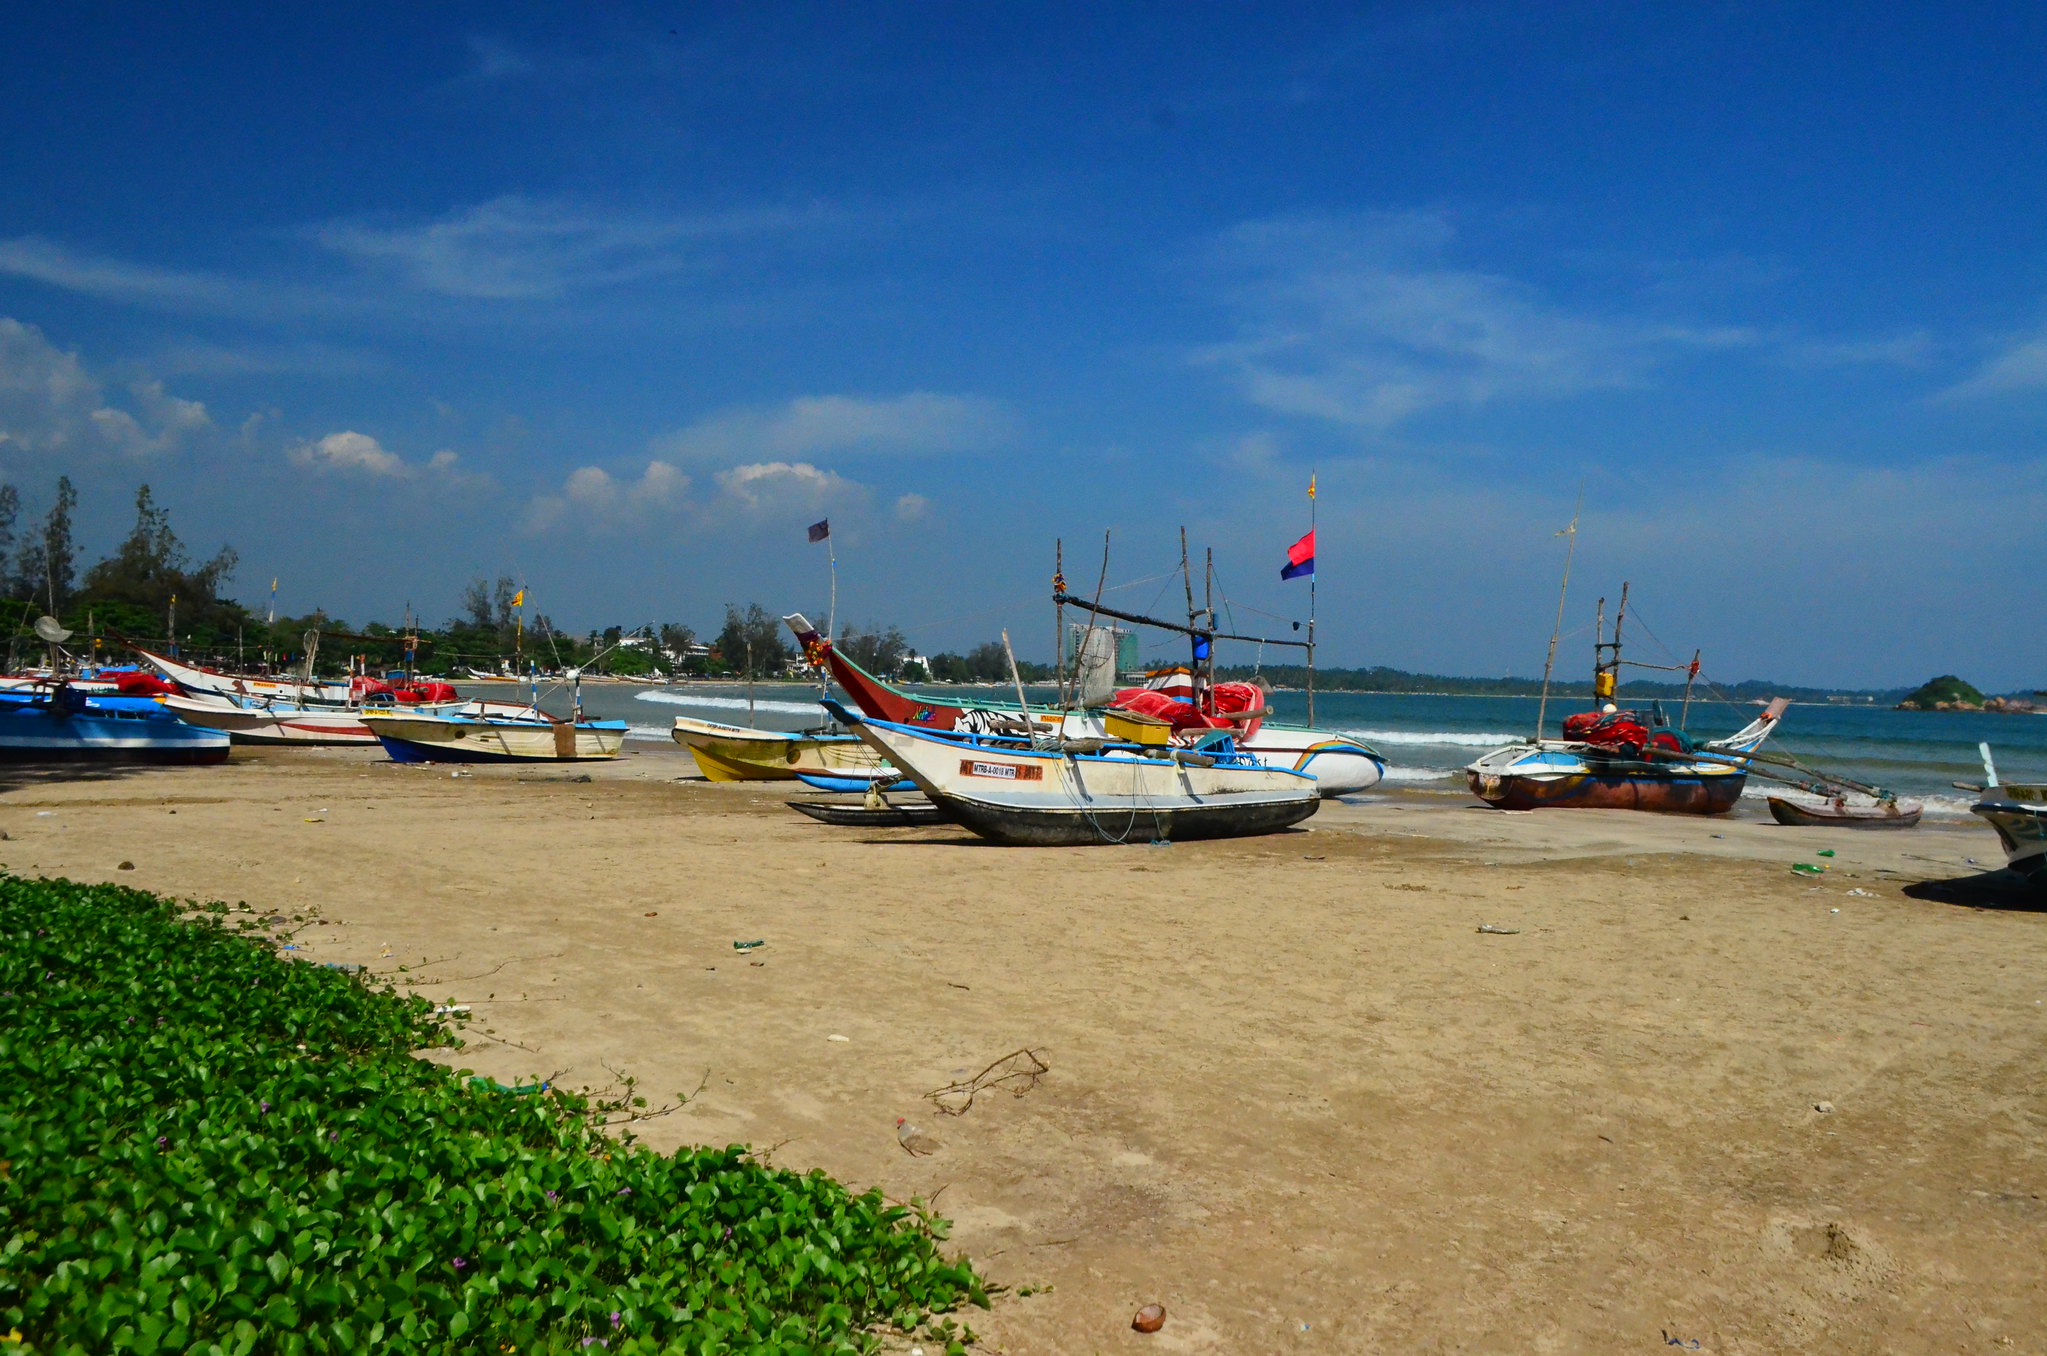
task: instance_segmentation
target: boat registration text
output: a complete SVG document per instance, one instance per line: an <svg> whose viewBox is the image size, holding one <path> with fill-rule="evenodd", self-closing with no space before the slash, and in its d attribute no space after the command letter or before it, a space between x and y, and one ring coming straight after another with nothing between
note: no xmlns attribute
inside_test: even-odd
<svg viewBox="0 0 2047 1356"><path fill-rule="evenodd" d="M1018 765L962 759L959 773L964 776L983 777L1013 780L1042 780L1042 768L1035 765Z"/></svg>

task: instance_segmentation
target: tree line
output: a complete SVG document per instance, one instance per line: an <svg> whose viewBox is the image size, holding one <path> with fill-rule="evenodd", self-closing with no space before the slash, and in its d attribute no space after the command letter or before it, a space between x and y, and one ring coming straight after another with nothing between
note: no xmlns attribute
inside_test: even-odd
<svg viewBox="0 0 2047 1356"><path fill-rule="evenodd" d="M225 543L207 559L195 561L146 483L135 492L135 524L108 554L84 566L73 526L79 497L69 477L59 476L47 512L29 517L16 485L0 485L0 624L7 638L9 670L42 652L32 629L36 617L49 614L76 634L71 650L111 660L136 643L198 660L258 667L297 667L312 650L319 673L341 673L356 654L373 669L411 668L454 677L464 672L576 668L620 676L781 677L800 669L800 656L780 619L757 603L725 605L720 629L703 634L677 621L570 634L544 612L518 606L522 591L511 576L473 579L461 592L458 614L435 626L414 619L353 625L324 611L275 618L225 595L240 559ZM965 653L916 657L899 627L872 623L846 628L837 642L842 651L868 671L895 680L1006 681L1010 674L1002 644L990 641ZM1019 661L1027 682L1050 676L1048 665Z"/></svg>

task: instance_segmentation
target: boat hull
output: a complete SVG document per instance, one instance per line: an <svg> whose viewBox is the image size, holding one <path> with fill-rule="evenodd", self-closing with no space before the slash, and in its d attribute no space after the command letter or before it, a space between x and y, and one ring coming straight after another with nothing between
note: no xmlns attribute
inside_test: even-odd
<svg viewBox="0 0 2047 1356"><path fill-rule="evenodd" d="M1308 819L1319 810L1322 798L1318 795L1159 808L1127 803L1117 809L1069 807L1024 806L962 796L948 797L943 803L948 817L980 836L1002 845L1044 847L1178 841L1253 836L1281 831Z"/></svg>
<svg viewBox="0 0 2047 1356"><path fill-rule="evenodd" d="M626 729L624 722L572 725L407 716L368 716L363 717L393 761L408 763L473 763L598 761L618 757Z"/></svg>
<svg viewBox="0 0 2047 1356"><path fill-rule="evenodd" d="M1880 807L1860 807L1838 810L1830 805L1804 805L1775 795L1766 798L1772 815L1778 823L1788 826L1889 829L1911 828L1919 823L1924 811L1921 805L1892 803L1892 809L1887 812Z"/></svg>
<svg viewBox="0 0 2047 1356"><path fill-rule="evenodd" d="M886 805L877 808L833 802L807 801L789 801L791 808L817 821L834 826L874 828L925 826L951 822L941 808L935 805L909 806Z"/></svg>
<svg viewBox="0 0 2047 1356"><path fill-rule="evenodd" d="M678 716L671 737L688 750L707 779L715 781L793 780L802 772L825 774L840 772L858 773L882 767L882 758L855 735L825 736L775 733Z"/></svg>
<svg viewBox="0 0 2047 1356"><path fill-rule="evenodd" d="M261 745L376 745L377 737L362 721L359 712L319 710L280 710L174 697L164 699L165 706L189 724L225 732L234 743Z"/></svg>
<svg viewBox="0 0 2047 1356"><path fill-rule="evenodd" d="M187 725L148 699L92 699L84 709L63 709L46 700L27 701L12 699L0 704L0 763L43 763L216 764L226 762L231 747L225 734Z"/></svg>
<svg viewBox="0 0 2047 1356"><path fill-rule="evenodd" d="M1743 773L1710 773L1675 775L1654 768L1639 772L1613 771L1525 774L1467 772L1471 793L1495 808L1512 811L1552 808L1617 809L1663 813L1714 815L1729 813L1737 803L1747 778Z"/></svg>
<svg viewBox="0 0 2047 1356"><path fill-rule="evenodd" d="M2008 867L2043 890L2047 890L2047 804L2013 799L1982 800L1970 808L1973 813L1987 822L1997 833L2006 853ZM2008 794L2040 793L2041 788L2004 788Z"/></svg>

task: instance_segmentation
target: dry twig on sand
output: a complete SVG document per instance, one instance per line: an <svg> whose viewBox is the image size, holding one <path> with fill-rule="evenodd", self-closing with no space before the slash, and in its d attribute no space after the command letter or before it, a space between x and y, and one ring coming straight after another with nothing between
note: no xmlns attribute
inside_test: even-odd
<svg viewBox="0 0 2047 1356"><path fill-rule="evenodd" d="M1040 1077L1049 1072L1049 1066L1031 1049L1023 1048L1004 1056L989 1065L973 1078L952 1084L925 1094L941 1115L960 1116L971 1108L977 1095L998 1085L1017 1081L1020 1085L1007 1089L1015 1096L1021 1096L1033 1088Z"/></svg>

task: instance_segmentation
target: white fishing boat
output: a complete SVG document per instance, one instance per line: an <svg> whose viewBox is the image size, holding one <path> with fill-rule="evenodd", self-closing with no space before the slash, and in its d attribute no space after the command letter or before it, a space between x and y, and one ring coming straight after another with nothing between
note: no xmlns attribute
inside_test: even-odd
<svg viewBox="0 0 2047 1356"><path fill-rule="evenodd" d="M1142 712L1119 712L1106 705L1117 693L1105 689L1099 702L1082 702L1070 709L1034 706L1027 709L992 699L948 702L893 687L847 658L800 613L783 618L802 645L809 662L828 671L867 716L930 729L999 732L1031 728L1070 739L1115 738L1112 722L1123 728L1147 723ZM1364 792L1383 780L1386 763L1382 754L1356 737L1327 730L1273 723L1255 706L1215 718L1235 726L1237 752L1265 767L1307 774L1315 779L1320 794L1331 797ZM1182 688L1182 671L1161 675L1150 689L1191 707L1191 683ZM1213 730L1159 736L1163 742L1187 745Z"/></svg>
<svg viewBox="0 0 2047 1356"><path fill-rule="evenodd" d="M255 745L298 745L321 746L372 745L379 743L377 733L364 722L365 714L445 715L453 714L521 716L528 708L519 703L460 702L421 706L330 707L250 698L175 695L158 698L165 707L192 725L226 732L234 742Z"/></svg>
<svg viewBox="0 0 2047 1356"><path fill-rule="evenodd" d="M2008 868L2043 890L2047 890L2047 784L2000 784L1988 744L1981 744L1980 750L1987 779L1970 811L1994 828L2006 853Z"/></svg>
<svg viewBox="0 0 2047 1356"><path fill-rule="evenodd" d="M308 678L283 678L232 674L187 664L173 658L136 647L136 653L189 695L215 695L223 697L287 702L300 705L346 706L353 694L350 681L332 682Z"/></svg>
<svg viewBox="0 0 2047 1356"><path fill-rule="evenodd" d="M833 715L909 776L947 818L996 843L1030 846L1087 845L1247 836L1278 831L1307 819L1319 810L1322 798L1314 776L1262 765L1235 752L1225 734L1204 749L1156 749L1095 739L1047 738L1040 743L1024 737L918 727L865 717L827 700Z"/></svg>
<svg viewBox="0 0 2047 1356"><path fill-rule="evenodd" d="M629 725L623 720L590 721L562 720L535 708L524 708L517 714L506 714L502 704L491 704L496 710L485 710L483 703L472 703L447 714L365 711L360 716L395 762L460 763L609 760L618 757Z"/></svg>

